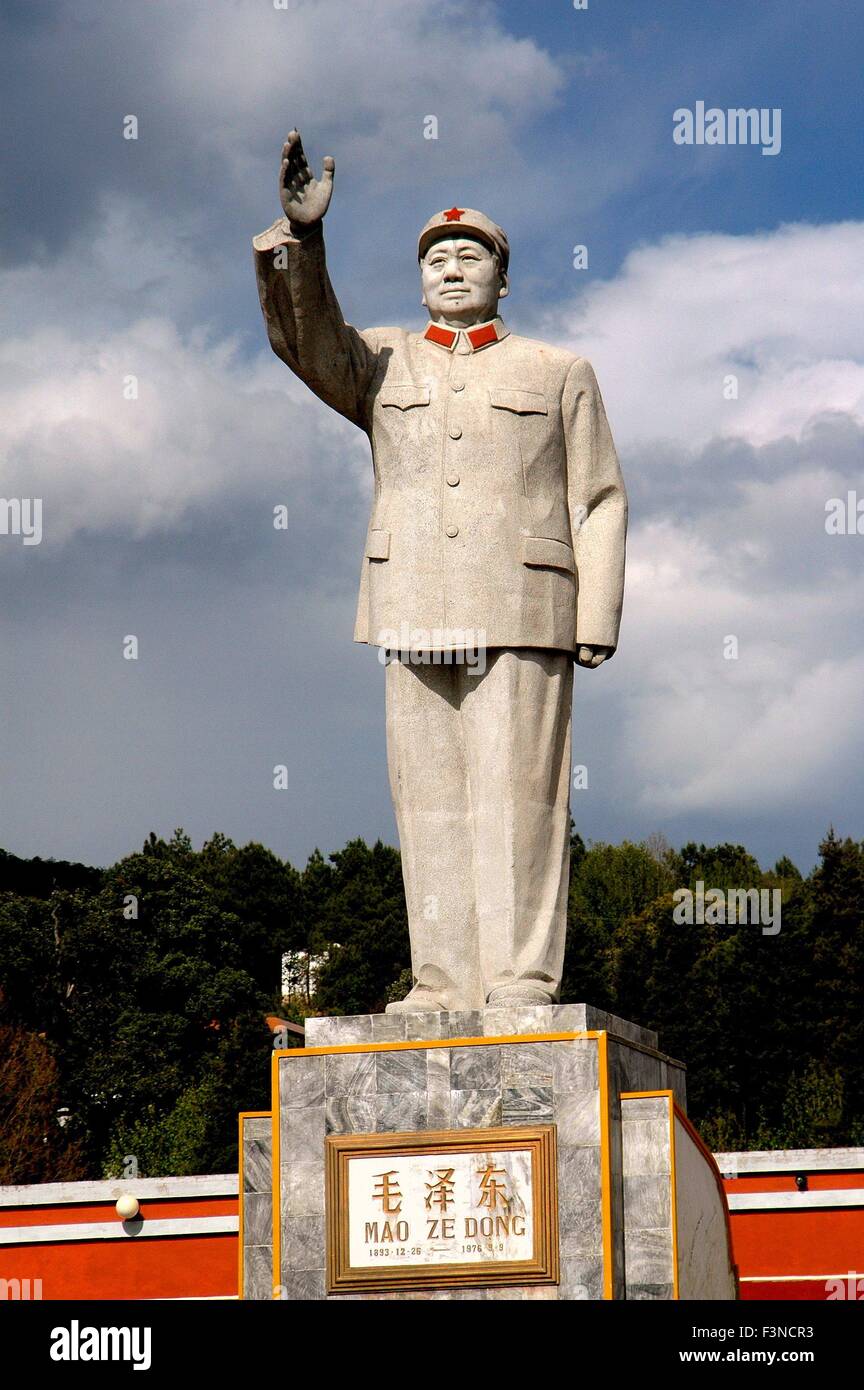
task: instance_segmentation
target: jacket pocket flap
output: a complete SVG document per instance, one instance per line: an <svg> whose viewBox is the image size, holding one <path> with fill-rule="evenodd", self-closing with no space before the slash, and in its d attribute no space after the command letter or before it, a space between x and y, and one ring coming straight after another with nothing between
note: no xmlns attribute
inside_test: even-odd
<svg viewBox="0 0 864 1390"><path fill-rule="evenodd" d="M429 385L425 385L413 383L401 384L391 384L387 383L381 387L378 398L381 406L394 406L402 410L415 406L430 405L431 389Z"/></svg>
<svg viewBox="0 0 864 1390"><path fill-rule="evenodd" d="M521 414L547 414L547 400L543 393L513 388L490 388L489 393L492 406L496 408L506 409Z"/></svg>
<svg viewBox="0 0 864 1390"><path fill-rule="evenodd" d="M571 547L565 543L551 538L533 537L523 537L521 548L522 564L544 566L562 569L575 574L576 570L574 553Z"/></svg>
<svg viewBox="0 0 864 1390"><path fill-rule="evenodd" d="M370 559L385 560L389 559L391 534L389 530L376 529L368 531L365 552L366 557Z"/></svg>

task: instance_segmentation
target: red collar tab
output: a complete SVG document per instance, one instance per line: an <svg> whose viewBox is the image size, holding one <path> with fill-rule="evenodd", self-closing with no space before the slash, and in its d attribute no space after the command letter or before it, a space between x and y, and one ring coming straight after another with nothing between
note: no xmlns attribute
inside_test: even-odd
<svg viewBox="0 0 864 1390"><path fill-rule="evenodd" d="M429 340L449 349L453 348L458 332L430 323L425 330L424 337Z"/></svg>
<svg viewBox="0 0 864 1390"><path fill-rule="evenodd" d="M450 209L443 211L442 215L446 222L453 222L460 221L462 216L464 215L465 209L460 209L455 206Z"/></svg>
<svg viewBox="0 0 864 1390"><path fill-rule="evenodd" d="M478 349L484 347L493 342L498 341L498 335L496 323L490 323L481 327L474 329L468 331L467 335L473 349Z"/></svg>
<svg viewBox="0 0 864 1390"><path fill-rule="evenodd" d="M465 330L451 330L430 322L424 332L424 338L450 351L454 348L459 332L463 331L473 351L479 350L508 336L508 331L499 317L491 322L472 329Z"/></svg>

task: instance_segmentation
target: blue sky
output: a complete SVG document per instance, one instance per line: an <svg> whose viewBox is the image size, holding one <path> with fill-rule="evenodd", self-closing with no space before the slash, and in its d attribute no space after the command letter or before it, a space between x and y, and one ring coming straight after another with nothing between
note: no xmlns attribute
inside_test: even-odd
<svg viewBox="0 0 864 1390"><path fill-rule="evenodd" d="M275 218L280 141L296 122L314 163L336 157L336 191L325 229L333 281L350 321L421 326L415 234L433 209L455 202L483 208L506 227L513 247L510 327L584 352L596 365L634 506L622 645L609 667L576 681L574 756L589 767L589 789L573 795L573 814L584 837L743 840L767 865L783 852L809 867L827 825L861 838L862 536L825 534L825 502L863 485L861 444L864 427L860 78L864 11L841 0L650 4L650 0L479 4L474 0L292 0L282 12L263 0L159 0L139 6L5 4L0 31L6 122L0 251L0 497L42 497L45 535L37 547L0 534L4 594L0 667L0 844L12 852L108 862L139 845L151 829L260 839L296 862L359 835L396 840L384 762L382 668L350 635L371 478L363 436L330 414L268 353L252 276L250 237ZM773 158L750 146L680 147L672 141L673 111L696 104L782 109L782 151ZM269 520L276 503L289 505L290 529L276 534ZM273 791L272 766L289 766L290 789ZM139 636L139 661L123 661L122 639ZM588 245L588 270L573 270L574 244ZM122 138L127 113L140 121L137 141ZM438 140L422 139L427 114L439 118ZM728 374L740 378L737 400L723 398ZM728 635L739 639L737 660L721 656ZM138 399L121 394L128 374L138 377Z"/></svg>

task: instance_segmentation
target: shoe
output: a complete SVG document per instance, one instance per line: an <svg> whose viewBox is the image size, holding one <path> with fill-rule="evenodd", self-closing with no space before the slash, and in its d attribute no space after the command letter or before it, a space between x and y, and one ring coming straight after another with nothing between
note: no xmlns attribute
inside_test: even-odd
<svg viewBox="0 0 864 1390"><path fill-rule="evenodd" d="M487 1000L487 1007L520 1007L549 1006L555 1003L554 999L544 990L524 985L514 985L501 987L492 991Z"/></svg>
<svg viewBox="0 0 864 1390"><path fill-rule="evenodd" d="M404 999L388 1003L385 1007L385 1013L415 1013L448 1011L449 1006L425 986L415 986Z"/></svg>

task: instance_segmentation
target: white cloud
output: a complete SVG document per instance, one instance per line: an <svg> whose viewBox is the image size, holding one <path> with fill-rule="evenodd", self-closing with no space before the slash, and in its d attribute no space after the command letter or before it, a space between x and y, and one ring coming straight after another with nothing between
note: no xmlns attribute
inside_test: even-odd
<svg viewBox="0 0 864 1390"><path fill-rule="evenodd" d="M633 253L614 280L597 286L544 330L554 340L565 338L594 360L638 504L634 513L622 648L615 667L622 705L607 714L621 732L616 754L618 783L646 814L736 808L744 787L749 811L801 794L863 750L858 710L862 665L854 639L864 602L857 538L826 537L824 502L856 484L864 408L864 291L856 271L864 246L862 225L788 228L758 236L673 238ZM181 527L191 511L205 513L260 486L305 508L311 532L325 525L333 509L322 459L348 467L359 509L369 488L368 450L361 433L313 403L307 391L263 348L250 362L231 339L177 327L164 302L182 312L202 291L208 271L184 231L153 219L150 258L135 264L131 293L121 247L140 210L118 202L90 244L72 246L55 268L53 296L38 294L44 272L32 268L3 272L8 325L0 349L0 441L3 495L44 496L46 541L55 544L86 530L141 535ZM722 375L738 369L740 400L722 400ZM740 638L739 660L723 661L722 640L729 633ZM139 400L123 399L123 378L138 376ZM170 294L158 279L161 266L169 264ZM31 327L13 331L29 303ZM718 453L718 437L740 455ZM127 317L142 300L148 311ZM666 501L651 506L651 489Z"/></svg>
<svg viewBox="0 0 864 1390"><path fill-rule="evenodd" d="M864 495L861 459L864 413L864 223L790 227L755 235L674 237L631 254L614 280L597 285L545 324L546 335L565 340L594 361L635 498L618 681L624 710L617 776L645 813L763 812L843 778L864 752L860 712L864 537L827 537L824 502L855 487ZM732 371L739 376L739 400L723 400L723 378ZM739 639L738 660L723 660L723 639L730 634Z"/></svg>
<svg viewBox="0 0 864 1390"><path fill-rule="evenodd" d="M141 258L133 236L141 211L133 204L116 203L107 213L99 236L73 244L51 267L23 266L0 272L0 494L43 498L45 542L55 547L82 532L116 531L135 537L177 529L194 510L206 514L227 498L247 499L255 490L272 489L273 503L288 501L304 509L314 504L315 492L296 483L336 456L355 473L359 493L369 486L368 448L360 432L330 412L315 408L310 392L269 352L262 324L260 350L251 361L242 355L238 341L198 327L181 331L175 321L201 292L209 271L180 233L152 214ZM255 293L250 249L248 283L253 302ZM127 398L131 377L138 397Z"/></svg>
<svg viewBox="0 0 864 1390"><path fill-rule="evenodd" d="M810 570L810 588L791 587L775 566L773 538L751 564L760 578L751 584L746 563L735 552L735 537L748 507L723 513L704 510L685 531L668 522L654 522L635 531L628 571L627 615L619 676L623 697L619 771L636 793L642 811L668 815L690 810L756 813L776 808L791 794L807 795L848 778L850 766L860 765L864 743L859 711L864 665L860 649L860 615L864 607L864 573L854 573L841 584L828 565L812 566L813 547L801 551L801 563ZM737 639L737 658L725 659L724 651L728 637ZM825 556L844 541L825 537Z"/></svg>
<svg viewBox="0 0 864 1390"><path fill-rule="evenodd" d="M819 412L837 410L864 417L864 223L848 222L823 226L789 225L775 231L743 236L719 235L674 236L631 253L614 279L596 284L544 324L545 335L567 342L594 362L619 444L629 449L650 441L669 440L693 450L715 437L743 437L755 445L798 433ZM738 400L724 399L724 380L730 373L738 376Z"/></svg>
<svg viewBox="0 0 864 1390"><path fill-rule="evenodd" d="M850 757L859 766L864 741L860 729L861 688L864 683L864 656L820 660L820 647L806 646L813 667L801 670L802 662L789 662L790 651L776 652L771 674L737 689L731 681L725 690L721 678L699 680L682 706L657 697L647 700L634 733L648 737L649 756L643 763L642 805L664 811L736 810L744 815L781 809L789 797L818 795L846 781Z"/></svg>
<svg viewBox="0 0 864 1390"><path fill-rule="evenodd" d="M9 728L33 726L35 737L8 736L25 782L32 748L52 729L51 755L30 785L33 851L54 852L73 823L100 848L128 735L123 726L103 777L92 722L94 675L101 659L102 722L114 718L115 639L133 610L147 627L153 686L142 687L140 712L161 754L141 758L162 787L200 710L217 708L221 641L243 633L249 649L223 696L230 731L232 693L254 694L265 748L288 708L311 710L303 727L345 758L344 782L364 788L344 832L365 828L369 781L348 768L369 742L338 743L360 704L340 687L359 559L342 540L361 526L372 474L364 436L321 406L268 351L255 302L249 237L275 214L278 142L296 121L316 166L327 152L338 160L331 244L338 293L359 322L404 321L419 310L404 294L414 229L440 197L470 197L505 222L517 249L515 319L533 297L530 257L517 251L542 236L533 285L546 297L556 244L572 286L567 249L588 227L640 211L619 196L662 173L670 207L695 176L710 216L713 174L672 164L664 104L679 105L680 60L645 84L628 76L621 48L580 59L581 21L561 53L506 32L501 7L482 0L292 0L283 12L266 0L105 7L99 0L79 0L63 21L21 31L18 105L32 116L8 150L22 191L9 208L13 252L37 259L0 273L0 495L44 496L45 552L0 547L14 600L5 607L24 660ZM535 334L584 352L596 365L635 505L621 649L610 669L580 677L579 700L598 705L597 736L609 753L603 775L616 832L682 811L694 832L717 811L758 816L779 840L790 806L828 805L864 752L860 718L863 537L826 537L823 503L862 482L864 399L864 224L849 222L746 234L674 236L632 251L618 272L538 322ZM253 603L209 538L187 548L187 529L250 503L288 501L299 523L284 551L261 545L253 521L239 545L259 586ZM165 798L166 816L187 804L212 829L212 783L197 804L179 779ZM571 80L580 67L610 72L610 102ZM195 615L172 583L178 554L198 583ZM124 568L110 539L163 537ZM319 635L330 709L321 714L317 658L303 648L305 628ZM741 56L723 45L711 56L717 73L738 81ZM297 685L261 678L277 649ZM186 665L177 633L187 619L201 644ZM580 711L575 734L590 761L592 711ZM52 178L33 178L53 137L58 153ZM311 774L299 819L316 797L326 826L326 800ZM121 141L122 114L139 115L139 141ZM235 779L226 776L220 809L236 814ZM191 683L197 695L173 726L169 716ZM209 685L192 681L208 650L214 663ZM67 804L44 795L50 778L71 790ZM423 141L422 121L437 115L442 139ZM123 377L138 376L140 399L123 400ZM721 657L726 634L740 639L738 661ZM738 401L724 400L724 376L738 375ZM91 567L91 537L107 543ZM80 814L82 784L92 813Z"/></svg>
<svg viewBox="0 0 864 1390"><path fill-rule="evenodd" d="M263 485L271 485L274 503L295 499L297 480L306 476L315 458L339 450L358 461L364 444L358 432L300 401L301 388L262 355L252 366L241 361L231 341L211 341L199 331L183 339L167 318L140 319L123 332L77 339L68 329L40 330L26 338L7 340L0 349L0 370L6 382L0 394L0 451L3 455L2 490L6 496L42 496L45 504L45 540L53 546L78 532L115 530L133 536L177 528L194 508L202 511L229 497L246 498ZM124 384L131 375L137 379L138 399L125 399Z"/></svg>
<svg viewBox="0 0 864 1390"><path fill-rule="evenodd" d="M553 104L565 81L560 66L531 39L512 36L498 22L493 5L472 0L449 0L431 5L403 0L330 0L326 5L293 3L285 10L243 0L232 5L172 8L176 32L162 75L168 91L194 106L202 123L199 140L232 160L262 157L260 133L278 112L288 124L312 111L325 128L308 132L317 138L339 132L340 165L374 183L391 186L397 170L416 163L423 150L423 116L436 114L441 125L470 117L468 137L460 147L460 175L485 166L498 152L513 155L512 122L534 116ZM155 25L150 36L164 50L164 30ZM404 118L394 124L394 111Z"/></svg>
<svg viewBox="0 0 864 1390"><path fill-rule="evenodd" d="M422 184L435 151L422 137L423 116L435 113L450 137L459 131L459 178L482 173L506 158L510 178L520 174L512 128L553 106L565 80L558 64L531 39L514 37L502 27L491 4L451 0L433 7L396 0L334 0L326 6L295 0L283 11L266 0L217 0L205 6L156 3L113 11L86 2L78 17L89 38L69 83L110 78L117 114L129 110L139 116L139 140L122 143L123 193L98 194L93 217L59 253L49 243L51 228L31 232L39 260L0 272L0 488L8 495L45 496L46 541L57 543L84 529L120 528L134 535L173 528L196 506L203 507L257 480L272 480L274 488L336 450L356 468L360 493L370 482L368 448L358 431L313 405L310 394L270 354L255 306L250 236L260 228L252 214L241 246L225 239L219 213L240 194L251 207L257 187L270 186L275 216L279 145L270 136L310 114L310 154L317 166L332 140L341 180L353 186L351 214L369 231L382 190L391 201L398 187ZM242 277L260 351L250 365L238 339L191 325L221 321L223 294L237 296ZM70 36L60 29L42 34L43 64ZM168 169L174 182L170 202L154 196L154 179ZM124 400L123 381L131 373L139 378L139 400ZM117 68L118 55L134 49L136 77ZM92 192L94 169L87 166L84 186Z"/></svg>

